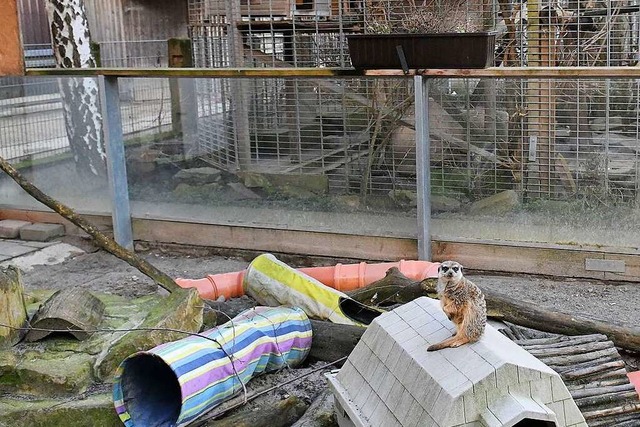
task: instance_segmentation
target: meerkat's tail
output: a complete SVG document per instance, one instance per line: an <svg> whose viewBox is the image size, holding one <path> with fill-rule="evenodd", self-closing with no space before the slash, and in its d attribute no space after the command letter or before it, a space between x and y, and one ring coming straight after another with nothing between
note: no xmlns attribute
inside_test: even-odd
<svg viewBox="0 0 640 427"><path fill-rule="evenodd" d="M440 350L446 348L453 348L458 347L467 343L471 341L466 337L457 334L439 343L434 344L428 347L426 351L435 351Z"/></svg>

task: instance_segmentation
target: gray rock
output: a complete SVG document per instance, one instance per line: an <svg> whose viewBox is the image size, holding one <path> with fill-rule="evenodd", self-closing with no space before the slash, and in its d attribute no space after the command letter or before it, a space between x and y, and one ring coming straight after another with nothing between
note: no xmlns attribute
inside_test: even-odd
<svg viewBox="0 0 640 427"><path fill-rule="evenodd" d="M520 202L518 194L512 190L507 190L489 197L476 201L470 205L469 212L473 214L500 214L508 212L519 206Z"/></svg>
<svg viewBox="0 0 640 427"><path fill-rule="evenodd" d="M450 197L442 195L432 195L431 201L431 205L432 211L439 212L452 212L460 210L462 203L460 200Z"/></svg>
<svg viewBox="0 0 640 427"><path fill-rule="evenodd" d="M191 185L199 185L213 183L217 182L221 180L221 171L211 167L201 167L199 168L183 169L174 175L173 179L178 183L183 183Z"/></svg>

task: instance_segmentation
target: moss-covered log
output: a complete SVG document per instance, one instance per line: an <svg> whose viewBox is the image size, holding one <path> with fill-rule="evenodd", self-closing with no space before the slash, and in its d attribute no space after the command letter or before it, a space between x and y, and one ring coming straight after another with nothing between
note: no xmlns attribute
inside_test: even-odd
<svg viewBox="0 0 640 427"><path fill-rule="evenodd" d="M27 314L23 294L23 287L20 278L19 271L13 268L5 270L0 269L0 324L8 327L0 326L0 348L12 346L20 340L24 334L24 331L16 328L22 328L26 325L27 319Z"/></svg>

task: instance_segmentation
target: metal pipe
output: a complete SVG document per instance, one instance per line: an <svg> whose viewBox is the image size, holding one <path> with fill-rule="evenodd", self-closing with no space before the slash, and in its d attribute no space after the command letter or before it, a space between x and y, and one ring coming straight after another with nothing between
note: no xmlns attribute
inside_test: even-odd
<svg viewBox="0 0 640 427"><path fill-rule="evenodd" d="M428 89L429 79L422 76L414 76L415 109L416 161L417 183L417 209L418 231L418 259L423 260L431 260L431 229L430 225L431 207L430 151L429 128L429 109L428 105L429 99Z"/></svg>

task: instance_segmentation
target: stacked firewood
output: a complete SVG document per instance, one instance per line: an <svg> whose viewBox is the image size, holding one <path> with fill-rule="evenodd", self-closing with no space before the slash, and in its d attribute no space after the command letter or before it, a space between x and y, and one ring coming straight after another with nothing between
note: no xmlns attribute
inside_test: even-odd
<svg viewBox="0 0 640 427"><path fill-rule="evenodd" d="M507 323L507 328L501 329L501 332L560 374L586 421L590 427L609 426L625 427L640 426L640 398L628 378L625 364L613 343L605 335L599 334L572 336L560 335L537 331Z"/></svg>

